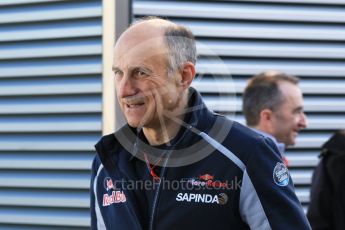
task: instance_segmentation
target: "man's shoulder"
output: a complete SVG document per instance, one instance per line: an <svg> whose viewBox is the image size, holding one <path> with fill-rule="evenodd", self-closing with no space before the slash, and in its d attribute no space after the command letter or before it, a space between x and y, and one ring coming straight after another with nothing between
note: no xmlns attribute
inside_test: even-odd
<svg viewBox="0 0 345 230"><path fill-rule="evenodd" d="M241 124L240 123L226 117L222 115L217 114L213 114L215 118L216 122L214 124L217 130L216 132L210 132L209 134L215 137L219 136L221 137L225 137L224 140L219 142L238 144L249 143L255 143L262 142L265 138L264 136ZM219 134L219 132L225 132L223 131L227 132L220 135Z"/></svg>
<svg viewBox="0 0 345 230"><path fill-rule="evenodd" d="M107 148L113 148L119 144L120 144L122 138L127 137L129 138L132 133L133 136L133 133L129 127L128 125L125 125L113 133L106 135L102 136L100 140L96 143L96 147L97 146L101 145Z"/></svg>
<svg viewBox="0 0 345 230"><path fill-rule="evenodd" d="M123 149L123 145L127 143L128 144L132 142L127 138L129 131L128 132L129 127L125 125L121 128L115 132L107 135L102 136L100 140L96 143L95 147L97 151L97 152L101 159L107 158L111 155L116 154L121 150Z"/></svg>
<svg viewBox="0 0 345 230"><path fill-rule="evenodd" d="M253 154L257 154L262 151L262 146L267 145L269 141L263 136L257 133L251 129L235 121L231 121L231 128L228 134L223 143L223 145L236 155L241 161L245 164Z"/></svg>
<svg viewBox="0 0 345 230"><path fill-rule="evenodd" d="M245 149L249 149L253 148L253 144L257 144L263 142L265 138L264 136L241 124L233 120L232 125L228 137L228 139L232 144L237 145L241 145L241 147Z"/></svg>
<svg viewBox="0 0 345 230"><path fill-rule="evenodd" d="M101 137L101 138L96 144L96 146L95 144L96 149L100 147L107 149L111 148L115 146L117 141L115 137L115 133L113 133L111 134L105 135Z"/></svg>

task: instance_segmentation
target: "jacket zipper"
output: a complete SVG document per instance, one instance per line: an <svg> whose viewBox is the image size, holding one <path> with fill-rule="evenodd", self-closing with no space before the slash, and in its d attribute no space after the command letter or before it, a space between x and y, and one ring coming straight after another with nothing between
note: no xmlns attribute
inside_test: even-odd
<svg viewBox="0 0 345 230"><path fill-rule="evenodd" d="M153 223L156 209L159 196L161 185L161 181L164 175L166 170L166 167L170 154L171 153L167 154L167 158L165 162L164 163L160 176L161 180L158 182L158 186L156 191L154 197L153 203L152 210L149 222L149 230L153 230Z"/></svg>

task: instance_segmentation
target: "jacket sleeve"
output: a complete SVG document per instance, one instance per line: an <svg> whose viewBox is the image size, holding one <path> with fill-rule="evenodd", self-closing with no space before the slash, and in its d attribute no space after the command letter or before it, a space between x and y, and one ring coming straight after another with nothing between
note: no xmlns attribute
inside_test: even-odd
<svg viewBox="0 0 345 230"><path fill-rule="evenodd" d="M273 142L267 138L261 138L258 142L246 163L246 167L243 174L240 196L240 211L242 219L249 225L251 229L261 229L298 230L311 229L308 221L294 190L294 185L287 169L283 162L278 150Z"/></svg>
<svg viewBox="0 0 345 230"><path fill-rule="evenodd" d="M97 220L95 208L95 198L94 185L94 181L97 173L98 167L97 161L96 158L98 157L95 157L92 164L91 176L90 185L90 204L91 222L91 229L93 230L97 230Z"/></svg>
<svg viewBox="0 0 345 230"><path fill-rule="evenodd" d="M314 172L312 182L311 193L310 197L311 199L308 211L307 216L313 229L317 230L322 229L334 229L334 226L332 226L333 220L332 213L332 193L331 189L332 185L331 185L329 176L327 175L327 171L324 164L325 158L320 161L320 162Z"/></svg>

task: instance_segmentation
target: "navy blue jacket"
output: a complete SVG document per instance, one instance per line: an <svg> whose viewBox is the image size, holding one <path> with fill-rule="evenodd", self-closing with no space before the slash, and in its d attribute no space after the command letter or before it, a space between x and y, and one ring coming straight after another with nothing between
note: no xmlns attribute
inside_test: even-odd
<svg viewBox="0 0 345 230"><path fill-rule="evenodd" d="M189 106L199 106L187 115L181 129L176 137L169 146L158 148L153 148L147 144L141 132L126 125L114 134L104 136L96 145L97 154L93 162L91 184L91 219L92 229L160 229L164 230L171 229L272 229L287 230L311 229L299 201L295 194L293 183L287 169L283 163L279 152L272 141L235 122L209 111L202 101L201 96L192 88ZM162 164L159 168L160 181L152 182L148 188L143 188L143 178L139 175L148 175L147 168L141 168L134 165L143 153L158 154L163 156ZM147 199L147 189L151 189L152 199Z"/></svg>

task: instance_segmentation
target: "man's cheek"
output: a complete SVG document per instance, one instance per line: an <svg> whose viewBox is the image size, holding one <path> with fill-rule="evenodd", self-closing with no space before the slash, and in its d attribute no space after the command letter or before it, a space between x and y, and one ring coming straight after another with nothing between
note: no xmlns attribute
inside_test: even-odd
<svg viewBox="0 0 345 230"><path fill-rule="evenodd" d="M154 100L156 108L156 110L158 114L162 114L163 110L164 110L163 99L161 95L160 94L156 94L158 95L155 95Z"/></svg>

